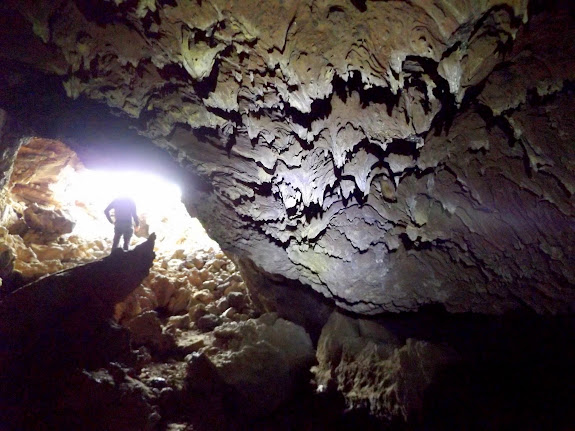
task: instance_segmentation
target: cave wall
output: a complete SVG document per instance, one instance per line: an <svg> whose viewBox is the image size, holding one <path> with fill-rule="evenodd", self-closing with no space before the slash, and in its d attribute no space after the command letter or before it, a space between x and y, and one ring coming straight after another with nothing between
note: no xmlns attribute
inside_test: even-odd
<svg viewBox="0 0 575 431"><path fill-rule="evenodd" d="M0 109L0 135L1 151L2 151L0 159L0 192L2 192L10 179L11 172L15 157L20 144L20 135L16 127L14 120L10 117L6 111ZM0 210L3 208L0 205Z"/></svg>
<svg viewBox="0 0 575 431"><path fill-rule="evenodd" d="M21 43L3 33L1 37L19 45L1 58L7 64L29 67L62 82L66 95L82 104L92 99L104 103L127 124L168 151L194 178L186 193L187 203L194 207L210 235L254 273L252 287L262 297L276 276L313 288L343 308L360 313L415 310L425 304L440 303L450 311L500 313L519 309L554 314L572 311L575 304L573 252L573 59L573 15L556 4L547 12L532 1L417 1L411 2L335 1L274 3L259 1L168 2L118 1L99 4L81 0L62 0L55 2L9 2L0 10L20 23ZM37 54L31 55L24 42L33 40ZM14 109L15 103L5 103L5 109Z"/></svg>

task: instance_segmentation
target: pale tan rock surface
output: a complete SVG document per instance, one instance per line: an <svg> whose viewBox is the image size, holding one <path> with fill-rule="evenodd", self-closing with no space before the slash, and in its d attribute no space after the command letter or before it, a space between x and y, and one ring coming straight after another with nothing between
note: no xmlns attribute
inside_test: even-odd
<svg viewBox="0 0 575 431"><path fill-rule="evenodd" d="M104 238L89 238L79 237L75 230L76 220L54 193L53 188L67 171L78 172L84 169L75 152L59 141L33 138L22 142L17 151L7 187L3 190L2 203L2 216L0 220L0 236L4 249L9 249L14 257L13 269L17 271L25 278L30 280L84 263L96 260L109 254L110 243ZM87 209L86 217L95 217Z"/></svg>

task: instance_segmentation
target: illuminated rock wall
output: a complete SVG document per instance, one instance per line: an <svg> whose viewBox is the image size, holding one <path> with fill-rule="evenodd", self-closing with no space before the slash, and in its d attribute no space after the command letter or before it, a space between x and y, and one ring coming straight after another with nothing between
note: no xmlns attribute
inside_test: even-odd
<svg viewBox="0 0 575 431"><path fill-rule="evenodd" d="M109 253L109 245L102 239L84 238L73 230L77 224L68 207L55 196L53 189L66 169L81 170L83 166L74 152L61 142L47 139L31 138L23 141L17 148L9 173L9 180L3 191L0 224L1 249L6 251L13 259L12 269L29 281L44 275L52 273L101 258ZM85 206L86 217L94 217Z"/></svg>

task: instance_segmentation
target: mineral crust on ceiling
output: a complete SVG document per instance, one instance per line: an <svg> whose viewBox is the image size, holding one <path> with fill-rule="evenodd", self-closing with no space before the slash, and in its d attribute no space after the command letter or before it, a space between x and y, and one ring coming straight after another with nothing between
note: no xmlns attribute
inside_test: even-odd
<svg viewBox="0 0 575 431"><path fill-rule="evenodd" d="M132 126L174 155L184 167L212 186L187 196L210 234L222 247L265 275L280 275L315 289L341 307L360 313L415 310L424 304L441 303L450 311L499 313L521 309L554 314L572 311L575 307L574 222L574 131L575 28L572 16L560 11L530 13L526 0L302 1L278 2L247 0L177 1L46 1L9 1L2 13L17 15L37 38L0 55L60 76L69 97L95 99L131 119Z"/></svg>

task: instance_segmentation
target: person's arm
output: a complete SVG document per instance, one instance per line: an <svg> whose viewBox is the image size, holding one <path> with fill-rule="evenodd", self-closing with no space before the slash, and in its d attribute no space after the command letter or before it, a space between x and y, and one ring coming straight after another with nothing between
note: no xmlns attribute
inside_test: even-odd
<svg viewBox="0 0 575 431"><path fill-rule="evenodd" d="M105 215L109 222L113 224L114 223L112 218L111 217L110 212L113 206L113 202L108 205L108 206L104 211Z"/></svg>
<svg viewBox="0 0 575 431"><path fill-rule="evenodd" d="M136 207L134 202L133 208L133 212L132 216L133 216L134 223L137 229L139 227L140 223L139 216L138 218Z"/></svg>

